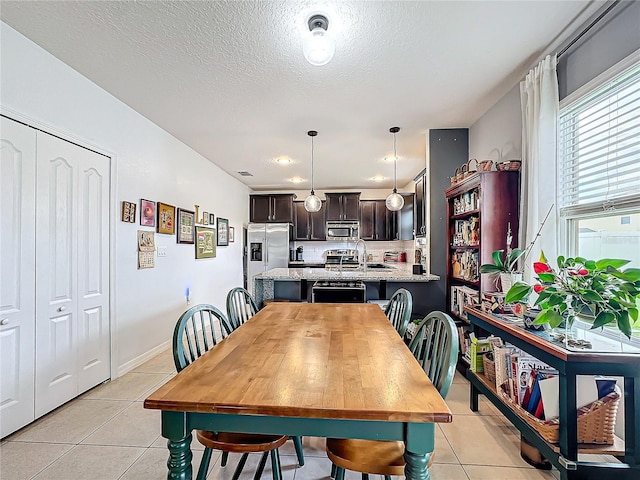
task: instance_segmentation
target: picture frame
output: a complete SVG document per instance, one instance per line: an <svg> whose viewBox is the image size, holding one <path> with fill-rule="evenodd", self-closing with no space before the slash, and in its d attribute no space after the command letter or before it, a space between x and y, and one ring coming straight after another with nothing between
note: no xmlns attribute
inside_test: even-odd
<svg viewBox="0 0 640 480"><path fill-rule="evenodd" d="M195 241L195 213L194 211L178 208L177 213L176 231L177 233L177 243L182 244L193 244Z"/></svg>
<svg viewBox="0 0 640 480"><path fill-rule="evenodd" d="M163 234L175 234L175 207L161 202L157 202L157 232Z"/></svg>
<svg viewBox="0 0 640 480"><path fill-rule="evenodd" d="M202 222L203 225L209 225L209 216L208 212L204 211L203 213Z"/></svg>
<svg viewBox="0 0 640 480"><path fill-rule="evenodd" d="M215 258L216 254L216 248L215 229L209 227L197 226L195 228L196 235L195 248L195 259L210 258Z"/></svg>
<svg viewBox="0 0 640 480"><path fill-rule="evenodd" d="M228 219L217 217L217 246L228 246L229 242L229 232Z"/></svg>
<svg viewBox="0 0 640 480"><path fill-rule="evenodd" d="M229 232L228 236L229 238L229 242L231 243L235 241L235 228L233 227L229 227Z"/></svg>
<svg viewBox="0 0 640 480"><path fill-rule="evenodd" d="M209 213L209 225L215 225L215 215L213 213Z"/></svg>
<svg viewBox="0 0 640 480"><path fill-rule="evenodd" d="M133 202L123 201L122 204L121 221L129 223L135 223L136 219L136 212L137 204Z"/></svg>
<svg viewBox="0 0 640 480"><path fill-rule="evenodd" d="M144 199L141 199L140 220L140 225L142 226L155 227L156 211L156 202Z"/></svg>

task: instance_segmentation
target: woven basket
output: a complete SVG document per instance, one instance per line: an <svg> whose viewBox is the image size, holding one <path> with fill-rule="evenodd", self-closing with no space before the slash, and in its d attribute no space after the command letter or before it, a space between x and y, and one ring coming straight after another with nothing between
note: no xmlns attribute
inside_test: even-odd
<svg viewBox="0 0 640 480"><path fill-rule="evenodd" d="M492 169L493 161L491 160L484 160L478 163L478 170L481 171L489 171Z"/></svg>
<svg viewBox="0 0 640 480"><path fill-rule="evenodd" d="M458 166L455 171L453 176L450 178L451 182L451 185L454 185L459 181L458 178L461 174L460 172L460 168Z"/></svg>
<svg viewBox="0 0 640 480"><path fill-rule="evenodd" d="M616 386L615 391L593 402L578 409L577 432L578 443L612 445L614 441L614 430L620 395L620 389ZM497 389L506 403L510 405L513 410L542 436L546 440L551 443L559 443L559 418L543 420L537 418L512 401L502 387Z"/></svg>
<svg viewBox="0 0 640 480"><path fill-rule="evenodd" d="M495 366L495 362L491 355L491 359L487 353L483 357L483 362L484 374L489 381L495 386L496 379Z"/></svg>
<svg viewBox="0 0 640 480"><path fill-rule="evenodd" d="M508 161L504 161L496 164L496 170L501 171L516 171L520 170L521 164L521 160L510 160Z"/></svg>

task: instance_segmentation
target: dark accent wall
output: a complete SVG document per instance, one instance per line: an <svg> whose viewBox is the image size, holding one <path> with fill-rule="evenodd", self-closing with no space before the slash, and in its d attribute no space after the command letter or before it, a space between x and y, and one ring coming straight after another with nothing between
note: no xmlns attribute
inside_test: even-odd
<svg viewBox="0 0 640 480"><path fill-rule="evenodd" d="M598 23L574 46L558 59L559 96L561 100L629 55L640 48L640 1L622 1L609 16Z"/></svg>

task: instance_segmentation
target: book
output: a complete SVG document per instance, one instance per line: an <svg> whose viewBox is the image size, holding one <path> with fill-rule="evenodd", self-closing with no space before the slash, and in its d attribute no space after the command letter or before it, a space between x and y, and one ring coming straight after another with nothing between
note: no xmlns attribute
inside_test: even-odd
<svg viewBox="0 0 640 480"><path fill-rule="evenodd" d="M538 371L542 369L547 369L551 368L547 364L532 356L523 353L517 357L516 365L516 369L514 377L518 384L519 389L518 398L518 404L522 406L524 395L528 385L528 381L532 370Z"/></svg>

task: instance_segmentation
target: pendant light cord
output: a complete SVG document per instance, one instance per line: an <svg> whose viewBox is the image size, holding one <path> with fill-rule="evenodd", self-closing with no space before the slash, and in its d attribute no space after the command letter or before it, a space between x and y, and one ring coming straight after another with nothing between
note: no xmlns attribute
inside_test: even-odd
<svg viewBox="0 0 640 480"><path fill-rule="evenodd" d="M393 193L397 193L397 159L396 132L393 133L394 143L394 188Z"/></svg>
<svg viewBox="0 0 640 480"><path fill-rule="evenodd" d="M311 161L312 165L311 176L311 194L314 195L314 144L314 138L315 137L311 136Z"/></svg>

